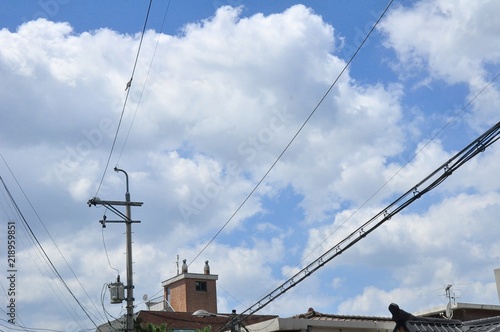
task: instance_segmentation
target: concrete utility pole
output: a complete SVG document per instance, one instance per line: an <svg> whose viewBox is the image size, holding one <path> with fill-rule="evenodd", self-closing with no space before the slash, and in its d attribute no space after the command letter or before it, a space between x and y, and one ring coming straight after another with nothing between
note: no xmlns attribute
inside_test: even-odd
<svg viewBox="0 0 500 332"><path fill-rule="evenodd" d="M127 284L126 288L127 290L127 297L126 299L127 303L126 310L127 308L126 321L126 331L134 331L134 322L133 318L134 302L133 291L134 287L133 282L132 253L132 232L131 227L132 223L140 223L140 221L133 221L131 218L131 206L142 206L143 202L131 202L130 199L128 174L123 170L116 167L113 169L117 172L123 172L126 177L126 185L125 202L121 201L104 201L97 197L92 198L88 202L89 207L97 204L105 206L124 220L107 220L104 218L100 222L104 228L106 223L120 223L124 222L126 225L126 262ZM126 213L125 215L114 207L115 205L126 206Z"/></svg>

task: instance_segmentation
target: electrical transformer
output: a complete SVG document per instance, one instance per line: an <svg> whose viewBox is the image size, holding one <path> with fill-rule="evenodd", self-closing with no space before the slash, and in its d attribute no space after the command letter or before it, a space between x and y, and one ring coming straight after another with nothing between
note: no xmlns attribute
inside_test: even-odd
<svg viewBox="0 0 500 332"><path fill-rule="evenodd" d="M116 282L108 284L109 291L110 293L110 303L113 304L117 304L122 303L125 297L124 296L124 286L122 282L120 282L120 276L118 276Z"/></svg>

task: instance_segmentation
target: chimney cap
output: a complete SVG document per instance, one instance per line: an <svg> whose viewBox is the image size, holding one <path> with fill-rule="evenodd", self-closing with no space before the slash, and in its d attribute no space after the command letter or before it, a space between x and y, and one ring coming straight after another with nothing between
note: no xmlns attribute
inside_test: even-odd
<svg viewBox="0 0 500 332"><path fill-rule="evenodd" d="M183 259L182 272L183 274L188 273L188 266L186 262L186 259Z"/></svg>
<svg viewBox="0 0 500 332"><path fill-rule="evenodd" d="M207 259L205 262L204 270L204 274L209 275L210 273L210 267L208 263L210 262Z"/></svg>

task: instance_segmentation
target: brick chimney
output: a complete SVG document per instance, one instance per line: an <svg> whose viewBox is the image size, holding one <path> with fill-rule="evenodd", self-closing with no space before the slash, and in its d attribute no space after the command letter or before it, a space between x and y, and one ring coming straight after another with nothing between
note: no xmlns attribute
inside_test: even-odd
<svg viewBox="0 0 500 332"><path fill-rule="evenodd" d="M203 274L193 273L188 273L186 260L183 261L182 273L172 278L166 280L161 283L164 290L164 298L170 305L173 310L177 312L193 312L200 309L204 309L212 313L217 313L217 302L216 281L219 276L210 274L210 268L207 260L205 263Z"/></svg>

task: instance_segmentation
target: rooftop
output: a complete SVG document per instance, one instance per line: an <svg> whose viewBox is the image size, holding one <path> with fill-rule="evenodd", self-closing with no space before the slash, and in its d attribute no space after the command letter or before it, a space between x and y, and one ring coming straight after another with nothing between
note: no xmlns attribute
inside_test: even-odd
<svg viewBox="0 0 500 332"><path fill-rule="evenodd" d="M287 318L281 318L277 317L272 320L250 325L246 322L244 322L248 330L258 332L289 331L297 332L301 331L308 332L319 330L324 331L332 330L337 331L357 331L376 332L393 331L394 325L394 321L389 317L360 316L325 314L318 312L311 308L306 313Z"/></svg>
<svg viewBox="0 0 500 332"><path fill-rule="evenodd" d="M452 319L429 317L415 316L401 309L395 304L391 304L388 309L392 314L392 318L396 324L393 332L500 332L500 316L496 316L485 318L463 321L456 319ZM485 306L474 307L473 305L469 308L483 310ZM493 310L495 306L486 306L488 310Z"/></svg>
<svg viewBox="0 0 500 332"><path fill-rule="evenodd" d="M189 273L183 273L177 275L162 282L162 286L170 285L171 284L177 281L184 279L189 279L210 280L218 280L218 275L209 274Z"/></svg>
<svg viewBox="0 0 500 332"><path fill-rule="evenodd" d="M450 304L432 308L424 311L416 312L414 316L433 317L446 317L458 319L462 321L466 321L496 316L500 315L500 305L475 304L471 303L450 303Z"/></svg>
<svg viewBox="0 0 500 332"><path fill-rule="evenodd" d="M151 323L155 325L161 325L166 324L168 331L193 331L210 326L212 331L218 331L227 324L231 314L220 314L202 317L194 316L193 313L183 312L157 311L146 311L142 310L135 314L135 318L139 323L144 324ZM97 330L101 332L115 332L123 328L125 321L121 318L112 322L101 325ZM278 316L273 315L251 315L245 320L246 324L252 324L273 319Z"/></svg>
<svg viewBox="0 0 500 332"><path fill-rule="evenodd" d="M325 321L383 321L392 322L391 317L366 316L352 315L347 315L327 314L321 313L314 310L313 308L309 308L306 313L293 316L292 318L300 318L312 320Z"/></svg>

